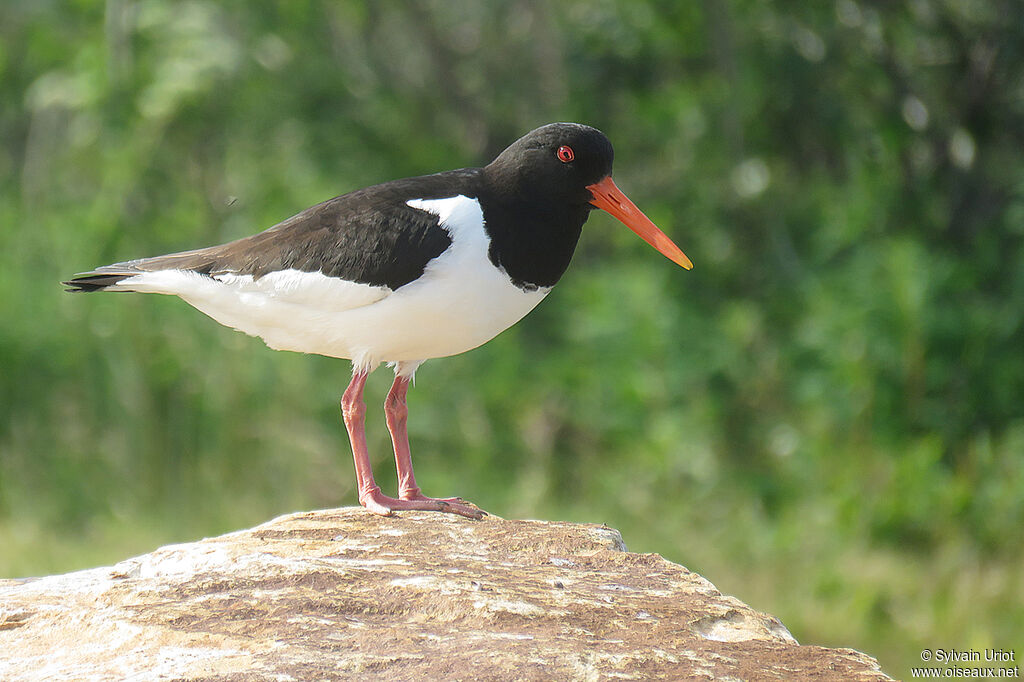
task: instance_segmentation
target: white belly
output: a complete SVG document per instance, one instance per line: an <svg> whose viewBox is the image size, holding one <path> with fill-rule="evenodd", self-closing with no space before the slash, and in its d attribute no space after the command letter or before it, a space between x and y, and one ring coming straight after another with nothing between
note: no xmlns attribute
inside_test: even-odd
<svg viewBox="0 0 1024 682"><path fill-rule="evenodd" d="M177 270L144 273L122 281L114 288L149 292L175 294L219 322L261 338L272 348L351 359L357 367L370 369L381 362L414 363L431 358L454 355L479 346L517 322L545 298L550 287L527 291L513 285L506 273L493 265L488 257L489 239L483 229L483 218L478 201L461 196L447 199L409 201L409 205L437 214L453 239L450 248L429 263L421 277L395 290L339 280L322 274L292 270L268 274L255 281L251 275L220 275L214 278Z"/></svg>

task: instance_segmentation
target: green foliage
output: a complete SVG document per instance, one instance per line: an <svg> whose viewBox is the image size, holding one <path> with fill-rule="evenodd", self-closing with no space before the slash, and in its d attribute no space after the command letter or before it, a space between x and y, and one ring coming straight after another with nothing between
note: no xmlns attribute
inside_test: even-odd
<svg viewBox="0 0 1024 682"><path fill-rule="evenodd" d="M911 3L619 2L392 3L301 1L250 4L163 0L41 3L14 0L0 12L0 575L44 573L112 561L166 542L222 532L294 509L355 503L347 446L336 405L349 373L344 362L267 351L258 341L220 327L180 302L159 297L65 295L57 281L100 264L220 242L253 233L321 200L373 182L484 162L521 133L552 120L576 120L602 127L617 146L616 181L695 261L689 274L664 260L608 217L594 214L567 277L536 312L481 350L422 367L411 398L411 430L421 484L432 494L462 494L500 515L603 521L621 528L635 550L660 552L710 576L721 588L781 617L802 642L857 647L878 655L889 672L903 675L922 647L1010 647L1024 635L1020 533L1024 512L1024 11L1010 2L919 0ZM368 425L383 484L390 485L388 436L380 418ZM372 376L367 396L383 399L389 377Z"/></svg>

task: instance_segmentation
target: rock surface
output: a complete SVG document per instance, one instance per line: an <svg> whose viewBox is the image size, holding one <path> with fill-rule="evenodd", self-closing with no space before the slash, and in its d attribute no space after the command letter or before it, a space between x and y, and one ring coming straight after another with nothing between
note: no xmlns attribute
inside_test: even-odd
<svg viewBox="0 0 1024 682"><path fill-rule="evenodd" d="M488 518L480 522L450 515L415 513L383 518L353 508L290 514L251 529L197 542L165 547L110 567L36 579L0 580L0 680L342 680L346 679L525 680L682 679L719 680L888 680L872 658L853 650L800 646L779 621L717 591L706 579L655 554L628 553L618 532L603 526Z"/></svg>

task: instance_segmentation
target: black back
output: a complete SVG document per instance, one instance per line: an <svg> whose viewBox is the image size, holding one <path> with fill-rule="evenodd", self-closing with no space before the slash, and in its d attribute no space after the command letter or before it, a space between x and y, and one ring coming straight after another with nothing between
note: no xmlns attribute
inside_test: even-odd
<svg viewBox="0 0 1024 682"><path fill-rule="evenodd" d="M274 271L292 269L307 272L321 272L328 276L395 290L421 276L428 263L451 246L451 237L434 214L407 206L407 200L445 198L464 193L476 194L481 169L465 169L426 176L393 181L355 191L318 204L258 234L218 246L114 264L77 276L65 284L77 291L96 291L138 273L168 269L190 270L208 276L229 273L259 277Z"/></svg>
<svg viewBox="0 0 1024 682"><path fill-rule="evenodd" d="M319 204L257 235L220 247L211 274L222 271L250 274L257 278L275 270L290 269L311 272L319 271L328 276L378 286L386 286L394 290L418 278L429 262L448 249L452 241L435 214L407 206L409 199L438 199L475 191L479 176L478 169L466 169L394 181L356 191Z"/></svg>

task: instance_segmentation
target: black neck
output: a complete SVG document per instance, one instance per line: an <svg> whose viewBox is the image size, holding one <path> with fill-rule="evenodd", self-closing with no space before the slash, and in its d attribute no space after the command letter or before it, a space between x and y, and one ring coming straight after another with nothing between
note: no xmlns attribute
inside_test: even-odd
<svg viewBox="0 0 1024 682"><path fill-rule="evenodd" d="M486 230L491 239L489 258L496 265L504 269L515 285L526 290L552 286L557 283L569 264L580 236L582 227L589 214L589 207L582 205L540 205L521 202L502 202L498 199L481 196Z"/></svg>

